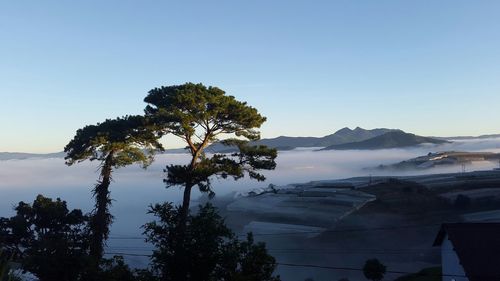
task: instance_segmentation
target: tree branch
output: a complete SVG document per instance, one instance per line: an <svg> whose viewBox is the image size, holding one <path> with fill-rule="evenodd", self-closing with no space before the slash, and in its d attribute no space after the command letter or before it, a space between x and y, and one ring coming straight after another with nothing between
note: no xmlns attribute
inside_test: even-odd
<svg viewBox="0 0 500 281"><path fill-rule="evenodd" d="M184 137L185 141L187 142L190 149L191 151L191 153L194 157L197 153L197 149L193 143L190 136L186 134Z"/></svg>

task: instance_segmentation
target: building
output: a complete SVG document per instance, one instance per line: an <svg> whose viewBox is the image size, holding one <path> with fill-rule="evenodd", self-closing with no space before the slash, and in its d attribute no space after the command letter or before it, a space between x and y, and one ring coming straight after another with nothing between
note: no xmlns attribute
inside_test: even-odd
<svg viewBox="0 0 500 281"><path fill-rule="evenodd" d="M435 240L434 246L441 246L442 262L442 281L500 281L500 223L450 223L448 224L443 224Z"/></svg>

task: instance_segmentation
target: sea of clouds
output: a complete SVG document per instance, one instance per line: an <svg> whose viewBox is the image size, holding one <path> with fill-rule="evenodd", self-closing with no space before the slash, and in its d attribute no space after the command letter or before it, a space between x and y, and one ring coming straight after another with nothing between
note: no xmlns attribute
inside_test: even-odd
<svg viewBox="0 0 500 281"><path fill-rule="evenodd" d="M438 151L479 151L500 152L500 138L492 139L477 139L457 140L451 143L437 146L427 145L404 149L327 151L317 151L311 148L279 152L276 170L264 172L268 179L264 182L258 182L247 179L236 181L230 179L222 180L215 179L213 183L217 195L226 195L236 191L243 191L272 184L280 186L317 180L339 179L357 176L380 175L387 175L388 171L377 171L364 169L382 164L390 164ZM13 214L12 207L20 201L32 202L38 193L53 198L59 197L67 201L70 208L78 208L88 211L92 211L93 201L91 190L99 176L98 163L87 161L70 167L66 166L63 159L55 158L51 159L0 160L0 216L9 216ZM142 232L141 225L153 218L146 214L149 204L167 201L179 203L183 192L177 187L166 188L163 182L163 170L165 165L187 163L190 157L185 154L165 154L157 156L155 161L146 171L137 165L119 169L114 172L110 195L114 199L111 211L115 217L111 237L122 237L139 236ZM463 167L451 166L450 167L390 173L401 175L415 175L429 173L460 172ZM497 167L499 163L479 162L466 167L467 171L491 169ZM128 240L110 240L111 249L118 250L127 249L127 245L132 245ZM200 193L195 191L193 198L200 198Z"/></svg>

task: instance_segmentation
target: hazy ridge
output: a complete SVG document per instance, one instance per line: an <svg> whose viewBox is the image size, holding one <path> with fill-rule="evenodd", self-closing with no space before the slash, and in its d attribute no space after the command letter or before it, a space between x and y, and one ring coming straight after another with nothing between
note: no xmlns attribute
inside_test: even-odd
<svg viewBox="0 0 500 281"><path fill-rule="evenodd" d="M427 143L432 144L441 144L449 142L445 140L419 136L410 133L406 133L402 131L391 131L379 136L375 137L362 141L346 143L344 144L332 145L325 148L322 150L338 150L361 149L378 149L399 148L415 146L421 144Z"/></svg>
<svg viewBox="0 0 500 281"><path fill-rule="evenodd" d="M322 147L326 150L338 149L336 150L364 149L373 150L391 148L401 148L415 146L424 143L441 144L453 140L478 139L484 139L500 137L500 134L493 134L477 136L436 137L428 137L420 136L405 132L399 129L378 128L374 129L365 129L358 127L351 129L346 127L337 131L332 134L321 137L281 136L273 138L262 139L251 144L254 145L265 145L282 151L294 149L300 147ZM18 160L36 158L64 158L65 152L46 153L48 154L38 153L4 152L0 152L0 160ZM207 152L214 152L221 153L234 151L235 147L228 147L218 143L207 148ZM187 151L182 148L168 149L164 153L184 153Z"/></svg>

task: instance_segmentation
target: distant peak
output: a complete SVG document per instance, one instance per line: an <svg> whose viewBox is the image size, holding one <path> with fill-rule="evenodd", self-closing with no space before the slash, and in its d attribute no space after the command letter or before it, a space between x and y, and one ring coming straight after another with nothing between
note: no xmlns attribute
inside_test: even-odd
<svg viewBox="0 0 500 281"><path fill-rule="evenodd" d="M336 132L336 133L343 132L351 132L352 131L349 127L345 127L341 129Z"/></svg>

